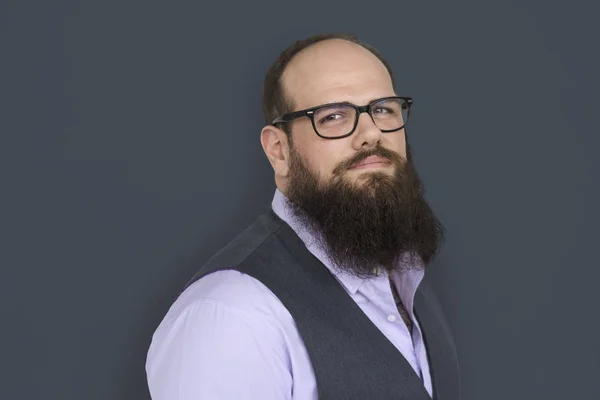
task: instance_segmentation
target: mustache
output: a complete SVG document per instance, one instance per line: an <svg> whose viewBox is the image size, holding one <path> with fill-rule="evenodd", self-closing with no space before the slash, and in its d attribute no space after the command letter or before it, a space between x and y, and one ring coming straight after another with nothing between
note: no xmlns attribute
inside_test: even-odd
<svg viewBox="0 0 600 400"><path fill-rule="evenodd" d="M356 154L348 159L341 162L334 168L333 173L336 176L342 174L345 170L349 169L365 160L367 158L371 156L376 156L384 158L388 160L397 167L401 167L404 162L405 162L405 158L396 152L382 147L377 147L370 150L366 150Z"/></svg>

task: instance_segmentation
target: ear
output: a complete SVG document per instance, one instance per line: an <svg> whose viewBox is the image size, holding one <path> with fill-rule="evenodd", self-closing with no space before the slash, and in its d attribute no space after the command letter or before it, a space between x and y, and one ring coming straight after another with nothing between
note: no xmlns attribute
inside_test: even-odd
<svg viewBox="0 0 600 400"><path fill-rule="evenodd" d="M289 146L287 134L280 129L272 125L267 125L261 131L260 139L262 147L274 170L276 179L285 179L289 172Z"/></svg>

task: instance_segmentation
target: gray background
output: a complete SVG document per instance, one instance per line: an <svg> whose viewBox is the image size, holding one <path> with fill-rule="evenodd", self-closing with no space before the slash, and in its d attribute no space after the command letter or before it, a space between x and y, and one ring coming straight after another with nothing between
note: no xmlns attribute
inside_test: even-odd
<svg viewBox="0 0 600 400"><path fill-rule="evenodd" d="M379 49L393 66L401 94L415 97L409 132L418 168L428 190L426 195L449 231L444 250L429 272L455 334L463 373L464 399L549 399L600 398L600 337L597 251L600 195L598 149L598 10L592 2L532 1L391 1L257 2L53 1L33 3L2 0L0 4L0 244L0 381L0 399L147 399L144 362L151 335L180 289L199 266L268 207L274 190L272 171L260 146L262 80L269 65L290 42L319 32L351 31Z"/></svg>

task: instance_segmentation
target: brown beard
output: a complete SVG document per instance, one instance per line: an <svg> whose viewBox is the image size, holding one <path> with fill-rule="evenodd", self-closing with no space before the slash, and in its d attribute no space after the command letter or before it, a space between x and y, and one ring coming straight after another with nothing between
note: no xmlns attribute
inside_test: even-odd
<svg viewBox="0 0 600 400"><path fill-rule="evenodd" d="M439 250L444 237L444 228L424 198L424 190L412 162L409 146L407 147L408 161L395 152L381 147L361 152L341 163L334 169L331 181L326 183L320 182L318 175L307 166L291 143L290 148L290 177L287 197L289 206L296 221L319 238L318 242L336 268L346 271L357 277L367 278L375 276L375 267L382 267L389 271L407 268L423 268L431 262ZM391 161L394 172L393 176L382 172L364 172L354 184L344 176L348 169L372 155L383 157Z"/></svg>

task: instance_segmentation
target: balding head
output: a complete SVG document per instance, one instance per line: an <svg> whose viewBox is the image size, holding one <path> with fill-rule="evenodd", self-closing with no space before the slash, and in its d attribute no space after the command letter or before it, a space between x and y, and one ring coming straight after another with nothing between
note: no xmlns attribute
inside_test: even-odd
<svg viewBox="0 0 600 400"><path fill-rule="evenodd" d="M291 100L284 95L281 83L281 79L289 64L299 53L307 49L330 40L342 41L358 45L377 57L386 68L393 82L394 82L393 74L387 62L375 48L359 40L356 36L350 34L335 33L331 34L321 34L297 41L281 52L279 56L271 66L268 71L265 78L263 92L263 111L265 123L267 126L276 118L291 111L295 107ZM288 128L284 123L281 127L287 132Z"/></svg>
<svg viewBox="0 0 600 400"><path fill-rule="evenodd" d="M383 93L390 96L395 95L391 76L381 60L370 51L358 44L342 39L330 39L313 44L296 54L282 74L281 81L284 96L293 104L295 109L303 109L326 103L342 101L349 101L358 104L365 104L377 96L381 97Z"/></svg>

